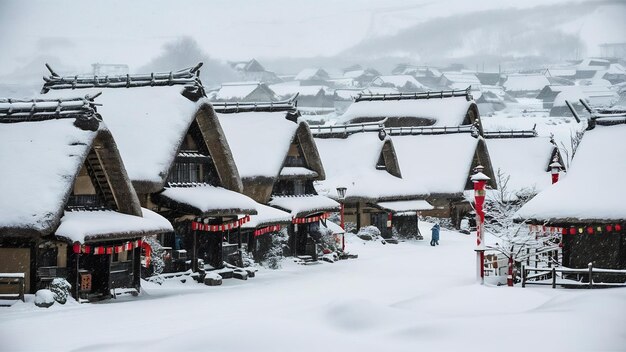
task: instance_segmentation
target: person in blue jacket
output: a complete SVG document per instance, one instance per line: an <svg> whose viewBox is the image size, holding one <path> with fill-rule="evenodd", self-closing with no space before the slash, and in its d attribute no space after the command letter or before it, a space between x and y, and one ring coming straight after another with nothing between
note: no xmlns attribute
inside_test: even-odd
<svg viewBox="0 0 626 352"><path fill-rule="evenodd" d="M439 241L440 230L440 226L437 222L431 229L432 235L430 245L432 246L439 245L438 241Z"/></svg>

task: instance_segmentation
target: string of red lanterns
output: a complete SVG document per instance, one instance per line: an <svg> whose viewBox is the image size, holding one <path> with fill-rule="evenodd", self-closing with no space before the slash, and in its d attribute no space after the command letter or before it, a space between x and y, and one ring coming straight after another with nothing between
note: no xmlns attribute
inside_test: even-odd
<svg viewBox="0 0 626 352"><path fill-rule="evenodd" d="M242 218L231 222L217 225L213 225L205 224L198 219L198 221L192 221L191 226L192 230L204 231L211 232L221 232L238 228L242 225L250 221L250 217L251 216L247 215Z"/></svg>
<svg viewBox="0 0 626 352"><path fill-rule="evenodd" d="M567 228L562 228L562 235L573 235L586 233L589 234L614 233L618 233L622 231L623 227L622 224L607 224L605 225L587 226L583 227L579 226L574 226Z"/></svg>
<svg viewBox="0 0 626 352"><path fill-rule="evenodd" d="M254 237L255 237L271 232L275 232L280 231L281 227L280 225L271 225L273 226L268 226L254 231Z"/></svg>
<svg viewBox="0 0 626 352"><path fill-rule="evenodd" d="M128 241L121 245L109 246L100 246L82 245L77 242L73 244L73 252L77 254L109 255L116 253L120 253L124 251L129 251L141 247L143 243L142 240Z"/></svg>
<svg viewBox="0 0 626 352"><path fill-rule="evenodd" d="M298 217L292 219L292 223L295 224L302 224L311 223L319 221L323 219L327 219L330 215L329 213L324 213L322 214L317 216L309 217L302 217L298 218Z"/></svg>

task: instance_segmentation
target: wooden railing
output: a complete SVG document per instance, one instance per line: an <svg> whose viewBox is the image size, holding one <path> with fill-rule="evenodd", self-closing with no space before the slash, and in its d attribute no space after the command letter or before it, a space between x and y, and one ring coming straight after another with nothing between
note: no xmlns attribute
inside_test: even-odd
<svg viewBox="0 0 626 352"><path fill-rule="evenodd" d="M24 301L25 285L25 273L0 273L0 286L8 286L12 288L15 286L17 286L14 294L0 294L0 299L19 299Z"/></svg>
<svg viewBox="0 0 626 352"><path fill-rule="evenodd" d="M589 263L587 269L575 269L563 267L541 268L528 268L524 267L522 270L522 288L528 284L537 285L551 285L552 288L556 288L557 284L567 286L577 286L590 288L604 286L626 286L626 282L621 283L599 282L594 282L593 277L600 274L605 275L621 275L626 277L626 270L594 268L592 263ZM583 282L580 280L557 280L557 273L564 274L571 274L580 276L586 276L589 282ZM536 281L530 281L528 280L539 279ZM536 273L531 275L531 272Z"/></svg>

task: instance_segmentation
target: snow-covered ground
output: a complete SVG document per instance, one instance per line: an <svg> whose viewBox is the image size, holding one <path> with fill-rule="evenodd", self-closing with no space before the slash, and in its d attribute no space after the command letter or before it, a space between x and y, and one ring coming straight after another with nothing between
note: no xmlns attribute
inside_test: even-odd
<svg viewBox="0 0 626 352"><path fill-rule="evenodd" d="M360 254L358 259L304 267L286 261L280 271L262 270L250 281L225 280L223 287L210 287L193 283L162 286L145 283L142 294L135 298L130 296L95 304L70 303L45 309L37 308L30 302L17 304L10 308L0 308L0 350L7 351L314 351L623 351L626 344L626 289L570 290L539 287L515 288L477 285L474 277L475 237L442 230L440 246L430 247L427 240L384 245L350 238L349 251ZM428 235L430 226L424 222L421 230Z"/></svg>

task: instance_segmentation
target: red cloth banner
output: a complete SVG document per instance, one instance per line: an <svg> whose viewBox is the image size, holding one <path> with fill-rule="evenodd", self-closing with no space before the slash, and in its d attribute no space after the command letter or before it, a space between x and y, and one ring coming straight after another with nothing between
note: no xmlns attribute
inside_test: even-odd
<svg viewBox="0 0 626 352"><path fill-rule="evenodd" d="M246 223L250 221L250 217L251 216L247 215L239 219L226 223L218 225L212 225L204 224L201 219L197 219L197 221L192 221L191 226L192 230L196 231L215 232L220 232L235 229Z"/></svg>

